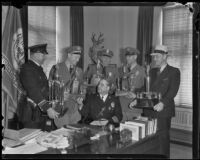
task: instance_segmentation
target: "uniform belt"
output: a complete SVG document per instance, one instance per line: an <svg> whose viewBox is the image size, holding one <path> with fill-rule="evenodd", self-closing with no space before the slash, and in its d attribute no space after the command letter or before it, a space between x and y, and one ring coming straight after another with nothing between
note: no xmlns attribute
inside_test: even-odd
<svg viewBox="0 0 200 160"><path fill-rule="evenodd" d="M34 107L34 109L37 105L33 100L28 97L27 96L27 101L31 103Z"/></svg>

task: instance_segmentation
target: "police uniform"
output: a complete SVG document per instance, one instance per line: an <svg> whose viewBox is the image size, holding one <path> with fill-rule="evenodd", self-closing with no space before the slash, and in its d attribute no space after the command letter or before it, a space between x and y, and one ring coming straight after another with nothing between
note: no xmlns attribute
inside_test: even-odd
<svg viewBox="0 0 200 160"><path fill-rule="evenodd" d="M79 82L82 83L83 81L83 72L81 68L77 67L73 68L71 72L66 65L65 62L62 62L55 65L53 65L50 71L49 78L50 80L54 80L58 77L55 76L58 76L60 81L63 81L65 85L66 88L70 88L71 87L71 83L73 82L75 74ZM64 110L66 110L66 112L63 116L59 118L54 120L55 124L58 128L62 127L64 125L76 123L81 119L81 117L78 111L77 105L75 101L74 100L74 96L73 98L71 94L69 100L65 101L64 104ZM76 54L81 54L82 50L83 49L79 46L72 46L68 48L67 53L67 54L71 53Z"/></svg>
<svg viewBox="0 0 200 160"><path fill-rule="evenodd" d="M105 101L105 102L102 100L98 92L94 94L92 94L88 95L83 103L84 105L82 109L80 112L82 116L81 122L84 123L88 124L93 121L96 120L103 118L107 119L109 122L117 126L118 124L114 123L112 119L113 116L115 116L118 118L119 122L122 120L122 112L121 105L119 99L119 98L114 95L110 95L109 93Z"/></svg>
<svg viewBox="0 0 200 160"><path fill-rule="evenodd" d="M25 128L35 128L44 129L47 115L46 114L47 109L51 107L48 101L49 91L47 78L44 72L42 67L32 60L28 60L28 62L23 64L21 68L19 76L21 84L25 91L26 91L27 95L24 100L20 102L19 109L19 120ZM47 44L39 44L41 45L37 45L30 47L29 46L30 52L30 54L40 52L38 53L48 54L46 50L46 48Z"/></svg>
<svg viewBox="0 0 200 160"><path fill-rule="evenodd" d="M128 68L128 71L127 76L129 80L129 83L132 76L132 84L130 85L134 86L135 90L135 92L139 91L144 89L144 85L145 79L146 76L144 67L143 67L138 64L137 64L132 68ZM139 55L139 51L137 49L130 47L126 47L125 50L125 54L126 56L131 55ZM123 68L119 68L119 73L121 78L123 75Z"/></svg>
<svg viewBox="0 0 200 160"><path fill-rule="evenodd" d="M118 74L117 65L115 64L110 64L107 66L103 66L101 63L100 71L102 75L102 77L107 78L108 78L109 81L115 85L116 85L116 80L118 76ZM92 80L97 73L97 64L89 64L87 69L85 73L84 72L84 77L89 79L89 81L91 84ZM111 57L113 56L113 52L112 51L107 49L102 49L104 50L100 50L97 54L98 59L99 58L103 56Z"/></svg>

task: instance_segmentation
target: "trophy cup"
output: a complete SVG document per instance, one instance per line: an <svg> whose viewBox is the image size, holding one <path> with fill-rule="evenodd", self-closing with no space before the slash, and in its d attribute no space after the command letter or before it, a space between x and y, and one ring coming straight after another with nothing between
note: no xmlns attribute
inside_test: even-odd
<svg viewBox="0 0 200 160"><path fill-rule="evenodd" d="M137 104L136 107L139 108L148 108L150 109L159 102L161 98L161 94L156 92L151 92L150 89L150 82L151 80L149 74L150 69L150 65L146 65L146 91L144 92L140 92L136 93Z"/></svg>

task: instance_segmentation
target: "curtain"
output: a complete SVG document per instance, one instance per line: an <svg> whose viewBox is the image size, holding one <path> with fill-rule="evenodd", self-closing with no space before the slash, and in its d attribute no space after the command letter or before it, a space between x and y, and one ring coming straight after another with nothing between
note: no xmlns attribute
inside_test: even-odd
<svg viewBox="0 0 200 160"><path fill-rule="evenodd" d="M21 21L22 25L23 35L24 45L25 61L25 63L28 59L28 9L27 5L24 5L20 10Z"/></svg>
<svg viewBox="0 0 200 160"><path fill-rule="evenodd" d="M138 62L140 65L144 65L145 63L146 60L148 64L149 62L150 64L150 58L149 54L151 53L152 48L153 23L153 16L154 10L153 6L141 6L139 7L138 24L137 42L137 48L140 52L140 54L138 57Z"/></svg>
<svg viewBox="0 0 200 160"><path fill-rule="evenodd" d="M84 26L83 19L83 6L71 6L70 9L70 23L71 39L71 45L78 45L82 47L84 46L84 28L83 24ZM84 58L83 58L84 56L82 55L77 65L81 68L83 69Z"/></svg>

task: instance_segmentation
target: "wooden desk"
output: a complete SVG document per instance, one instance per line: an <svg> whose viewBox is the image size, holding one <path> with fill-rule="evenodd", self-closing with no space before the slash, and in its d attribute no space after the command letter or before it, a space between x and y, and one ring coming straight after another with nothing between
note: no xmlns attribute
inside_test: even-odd
<svg viewBox="0 0 200 160"><path fill-rule="evenodd" d="M120 140L120 132L115 132L115 133L102 136L97 140L91 140L86 143L85 144L78 147L75 147L71 149L67 149L67 153L70 154L159 154L159 141L158 137L159 133L145 137L145 138L138 141L131 141L131 140L125 143ZM40 154L61 154L61 151L57 149L47 149L49 150L39 153Z"/></svg>

